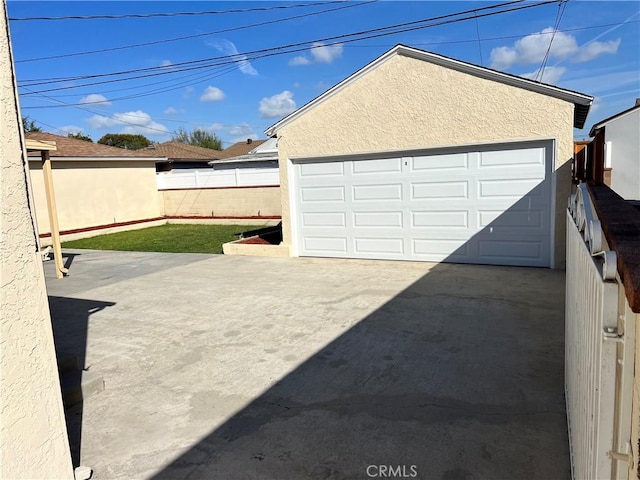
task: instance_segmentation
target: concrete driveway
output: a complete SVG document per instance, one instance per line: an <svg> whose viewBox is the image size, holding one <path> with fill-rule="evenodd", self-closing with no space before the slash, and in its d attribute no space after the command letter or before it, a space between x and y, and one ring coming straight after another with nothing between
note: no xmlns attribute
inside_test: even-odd
<svg viewBox="0 0 640 480"><path fill-rule="evenodd" d="M106 389L68 411L70 434L84 465L93 467L95 479L356 479L379 478L464 479L563 479L571 477L563 389L564 273L544 269L349 260L239 257L179 254L78 251L69 260L71 276L57 281L47 263L47 284L59 351L74 351L91 373L103 376Z"/></svg>

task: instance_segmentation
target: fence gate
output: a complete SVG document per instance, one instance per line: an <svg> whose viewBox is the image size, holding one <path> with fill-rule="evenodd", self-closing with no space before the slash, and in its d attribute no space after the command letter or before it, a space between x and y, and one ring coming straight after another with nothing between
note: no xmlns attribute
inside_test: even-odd
<svg viewBox="0 0 640 480"><path fill-rule="evenodd" d="M629 444L630 435L633 362L634 322L625 325L625 315L619 315L619 291L622 287L616 272L616 254L608 249L585 185L581 185L570 200L567 216L567 242L565 340L565 387L573 479L628 479Z"/></svg>

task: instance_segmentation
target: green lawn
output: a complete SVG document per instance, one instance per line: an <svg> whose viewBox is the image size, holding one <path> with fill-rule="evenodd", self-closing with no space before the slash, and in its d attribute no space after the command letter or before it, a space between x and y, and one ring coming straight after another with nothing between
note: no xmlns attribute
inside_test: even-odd
<svg viewBox="0 0 640 480"><path fill-rule="evenodd" d="M205 253L218 254L222 253L222 244L231 241L238 239L238 233L261 228L260 226L220 225L167 224L165 225L130 231L97 236L63 243L62 248L107 250L186 253Z"/></svg>

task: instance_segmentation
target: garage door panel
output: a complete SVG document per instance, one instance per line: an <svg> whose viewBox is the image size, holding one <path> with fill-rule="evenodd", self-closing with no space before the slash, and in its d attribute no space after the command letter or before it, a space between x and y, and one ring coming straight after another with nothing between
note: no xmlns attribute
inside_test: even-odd
<svg viewBox="0 0 640 480"><path fill-rule="evenodd" d="M346 227L346 222L347 214L344 212L306 212L302 214L302 227Z"/></svg>
<svg viewBox="0 0 640 480"><path fill-rule="evenodd" d="M303 202L343 202L345 199L345 188L341 186L333 186L331 187L302 187L301 192L301 197Z"/></svg>
<svg viewBox="0 0 640 480"><path fill-rule="evenodd" d="M468 198L469 194L469 186L467 181L460 181L456 182L431 182L411 183L411 200L430 199L441 199Z"/></svg>
<svg viewBox="0 0 640 480"><path fill-rule="evenodd" d="M325 254L330 254L340 256L344 256L347 252L347 244L348 240L346 236L344 237L316 236L305 236L303 239L304 250L310 253Z"/></svg>
<svg viewBox="0 0 640 480"><path fill-rule="evenodd" d="M483 257L502 258L519 258L540 259L542 252L542 247L540 242L534 241L513 240L509 241L480 240L478 243L479 249L479 255Z"/></svg>
<svg viewBox="0 0 640 480"><path fill-rule="evenodd" d="M469 228L469 211L460 211L442 210L440 211L411 211L411 226L415 228L425 227L432 228Z"/></svg>
<svg viewBox="0 0 640 480"><path fill-rule="evenodd" d="M375 201L398 200L402 200L402 183L392 184L382 184L356 185L352 186L352 197L354 201Z"/></svg>
<svg viewBox="0 0 640 480"><path fill-rule="evenodd" d="M468 255L469 246L466 239L450 239L446 238L442 239L422 239L418 238L412 240L413 253L418 256L429 256L428 260L440 260L452 255L460 257L467 257Z"/></svg>
<svg viewBox="0 0 640 480"><path fill-rule="evenodd" d="M545 158L548 147L526 148L519 144L512 148L503 147L494 151L484 146L482 151L408 157L390 157L341 161L342 168L337 168L334 161L326 168L309 163L295 163L296 227L295 235L298 255L357 258L394 259L511 265L549 266L551 247L550 233L551 211L550 159Z"/></svg>
<svg viewBox="0 0 640 480"><path fill-rule="evenodd" d="M375 173L376 174L384 174L401 173L402 169L402 158L390 158L387 159L363 160L352 163L352 171L355 178L359 175Z"/></svg>
<svg viewBox="0 0 640 480"><path fill-rule="evenodd" d="M354 253L362 255L375 256L378 258L388 258L380 256L392 255L404 256L404 241L403 237L389 238L354 237Z"/></svg>
<svg viewBox="0 0 640 480"><path fill-rule="evenodd" d="M488 198L511 198L519 200L525 195L532 196L536 196L542 194L541 189L537 189L541 182L539 178L530 178L528 179L490 180L483 180L479 181L478 195L479 199Z"/></svg>
<svg viewBox="0 0 640 480"><path fill-rule="evenodd" d="M535 149L518 149L502 151L481 152L479 166L481 169L485 167L511 167L536 166L544 168L544 163L545 152L544 148L537 148Z"/></svg>
<svg viewBox="0 0 640 480"><path fill-rule="evenodd" d="M301 163L299 166L299 175L303 177L341 176L344 175L344 169L345 165L344 162L334 161L335 162L311 163Z"/></svg>
<svg viewBox="0 0 640 480"><path fill-rule="evenodd" d="M478 226L482 228L488 227L514 229L523 227L539 229L544 227L543 219L545 216L543 210L519 210L511 209L506 211L486 210L482 210L478 211Z"/></svg>
<svg viewBox="0 0 640 480"><path fill-rule="evenodd" d="M362 211L358 212L353 212L353 224L354 228L363 227L387 227L391 228L396 227L403 228L403 211L382 211L378 210L376 211L370 211L366 212Z"/></svg>
<svg viewBox="0 0 640 480"><path fill-rule="evenodd" d="M464 153L458 154L449 154L413 157L411 161L411 170L416 172L441 171L466 171L469 167L469 159L468 154Z"/></svg>

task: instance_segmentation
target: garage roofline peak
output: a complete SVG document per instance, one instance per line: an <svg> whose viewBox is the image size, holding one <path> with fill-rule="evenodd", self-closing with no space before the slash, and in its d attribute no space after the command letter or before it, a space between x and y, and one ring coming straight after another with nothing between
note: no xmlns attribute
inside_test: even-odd
<svg viewBox="0 0 640 480"><path fill-rule="evenodd" d="M329 98L353 82L397 55L404 56L424 61L489 80L520 88L563 100L574 104L574 128L583 128L591 106L594 100L593 96L547 84L452 58L400 44L394 47L345 79L266 129L264 133L270 137L276 135L278 130L295 119L301 116L318 104Z"/></svg>

